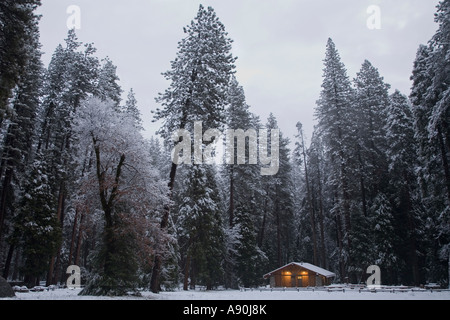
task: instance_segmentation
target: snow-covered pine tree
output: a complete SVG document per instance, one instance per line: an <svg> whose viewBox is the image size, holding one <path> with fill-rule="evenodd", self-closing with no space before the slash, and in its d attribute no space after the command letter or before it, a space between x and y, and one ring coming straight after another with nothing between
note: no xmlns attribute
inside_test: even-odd
<svg viewBox="0 0 450 320"><path fill-rule="evenodd" d="M237 151L240 141L236 138L231 141L234 146L234 156L232 164L226 164L224 168L224 172L229 182L229 225L232 226L234 218L234 207L241 203L254 204L255 199L258 195L254 193L260 189L258 185L260 182L260 170L258 165L250 164L250 149L251 137L245 139L244 143L245 157L245 165L239 165L237 159ZM239 84L235 77L233 77L230 86L228 97L229 103L226 112L226 127L232 130L243 130L245 134L249 129L257 133L260 126L259 119L251 113L245 99L244 89Z"/></svg>
<svg viewBox="0 0 450 320"><path fill-rule="evenodd" d="M192 132L194 121L201 121L205 130L209 128L221 128L225 121L224 111L226 103L226 99L230 78L234 71L236 59L231 55L231 45L232 41L228 36L224 26L217 17L212 7L205 8L200 4L196 18L184 30L186 37L179 42L176 58L171 63L171 69L163 74L165 78L171 82L169 88L157 97L156 101L162 105L162 109L157 109L154 116L155 121L162 120L163 124L158 132L170 147L174 145L171 140L172 134L175 130L186 129ZM161 258L157 255L153 271L151 288L153 292L159 292L159 275L162 263ZM177 169L177 165L173 162L169 177L169 190L173 189ZM170 208L167 208L166 213L161 221L161 228L165 229L168 225Z"/></svg>
<svg viewBox="0 0 450 320"><path fill-rule="evenodd" d="M25 68L19 78L9 102L12 111L8 120L4 122L5 132L1 146L0 179L0 253L0 266L3 270L4 278L8 278L9 269L13 253L16 248L12 243L5 243L6 235L13 232L12 221L19 197L20 189L26 182L23 177L27 172L28 165L32 159L32 148L37 119L37 115L40 101L43 68L41 60L38 25L36 20L34 27L27 31L31 34L26 36L29 41L25 46L27 59Z"/></svg>
<svg viewBox="0 0 450 320"><path fill-rule="evenodd" d="M359 274L364 274L368 263L374 263L369 261L373 247L369 234L370 228L371 213L376 211L368 209L376 205L374 200L379 198L379 194L385 192L388 185L388 166L386 156L386 135L385 131L386 121L386 109L389 103L388 91L390 87L380 75L378 70L366 59L354 80L355 92L354 112L353 127L356 129L354 139L356 147L352 150L353 156L356 160L353 164L352 173L351 185L352 211L354 229L351 233L352 243L354 242L356 247L351 249L350 254L352 258L352 270Z"/></svg>
<svg viewBox="0 0 450 320"><path fill-rule="evenodd" d="M116 72L117 68L109 58L107 57L101 60L103 64L98 72L98 81L97 86L95 90L95 95L99 97L104 100L109 100L113 101L117 110L120 110L119 104L120 106L122 90L118 82L120 80Z"/></svg>
<svg viewBox="0 0 450 320"><path fill-rule="evenodd" d="M358 161L358 167L359 185L355 190L360 190L361 206L364 216L367 216L367 209L368 205L376 196L381 191L386 188L385 181L387 181L387 162L385 154L386 146L385 132L386 118L386 109L389 103L388 91L391 86L384 83L384 79L380 75L378 71L369 61L365 60L354 81L356 98L355 102L356 112L355 126L357 129L356 135L357 143L356 153Z"/></svg>
<svg viewBox="0 0 450 320"><path fill-rule="evenodd" d="M18 212L15 218L15 230L13 236L13 243L16 241L21 248L24 261L22 268L26 285L32 287L39 284L39 281L48 269L48 264L51 258L57 251L61 242L61 226L56 215L56 207L57 199L53 194L51 189L53 176L47 163L38 155L31 165L29 171L23 191L23 195L18 205Z"/></svg>
<svg viewBox="0 0 450 320"><path fill-rule="evenodd" d="M309 218L309 222L310 228L309 233L311 241L312 251L313 253L312 260L315 265L319 265L320 256L323 254L319 252L317 236L318 229L316 219L317 221L316 207L313 199L312 188L309 174L308 161L307 156L302 122L297 122L296 126L297 128L297 132L294 153L294 164L299 167L304 176L304 188L301 189L305 196L301 202L305 204L306 214ZM324 249L322 245L320 249Z"/></svg>
<svg viewBox="0 0 450 320"><path fill-rule="evenodd" d="M170 157L171 159L170 151L164 145L158 137L152 136L149 141L149 152L150 160L152 164L158 171L161 177L165 177L170 170Z"/></svg>
<svg viewBox="0 0 450 320"><path fill-rule="evenodd" d="M248 204L244 203L239 203L235 209L235 229L237 229L237 235L238 241L236 245L236 256L235 260L236 266L235 272L239 282L239 285L248 288L258 286L261 282L261 266L267 263L267 257L260 249L257 244L257 235L254 224L252 220L252 210Z"/></svg>
<svg viewBox="0 0 450 320"><path fill-rule="evenodd" d="M387 109L388 114L385 128L386 134L387 150L386 154L389 166L389 193L395 216L395 231L397 235L397 241L395 251L401 260L405 261L404 265L397 264L397 271L402 270L403 278L409 283L413 283L417 285L421 284L419 266L419 234L423 233L418 212L420 212L420 197L417 186L417 176L416 171L418 163L417 159L418 155L417 150L418 145L415 138L414 125L414 120L412 112L412 108L408 98L396 90L390 97L390 103Z"/></svg>
<svg viewBox="0 0 450 320"><path fill-rule="evenodd" d="M450 289L450 64L449 60L450 54L450 0L443 0L438 5L435 20L439 25L438 30L431 40L430 45L435 47L434 57L435 71L432 86L438 99L432 110L432 116L428 125L428 131L431 139L437 139L439 143L439 152L441 160L441 172L443 172L442 183L446 191L446 200L444 197L445 192L442 191L442 204L437 218L438 224L438 231L437 236L439 240L439 257L441 261L446 261L447 265L447 285ZM445 279L444 270L439 272L439 279Z"/></svg>
<svg viewBox="0 0 450 320"><path fill-rule="evenodd" d="M329 246L328 242L330 242L330 235L328 230L333 228L328 228L327 215L328 210L325 208L328 203L324 197L324 172L326 172L324 157L324 149L322 146L322 142L319 135L314 130L309 149L307 151L307 158L308 174L309 178L313 205L317 214L317 223L319 239L319 243L320 261L319 265L327 269L329 265L329 261L327 251Z"/></svg>
<svg viewBox="0 0 450 320"><path fill-rule="evenodd" d="M195 164L188 168L187 177L189 182L182 194L182 201L179 205L179 210L178 223L181 240L180 247L185 247L184 284L184 290L188 290L189 279L191 288L196 285L203 285L209 290L223 282L223 263L225 252L224 229L220 207L221 200L218 198L219 193L216 182L216 175L214 166L205 164L201 165Z"/></svg>
<svg viewBox="0 0 450 320"><path fill-rule="evenodd" d="M383 281L386 283L395 283L399 264L399 260L394 247L398 242L397 239L397 235L394 228L394 212L388 197L382 193L378 193L369 208L370 223L372 239L372 245L367 252L371 255L372 263L379 266L383 275Z"/></svg>
<svg viewBox="0 0 450 320"><path fill-rule="evenodd" d="M329 164L329 168L327 185L330 191L334 193L332 211L335 217L337 234L338 248L337 254L340 261L340 275L343 279L348 276L347 266L351 265L351 258L349 254L351 246L351 189L350 182L351 170L356 166L352 162L354 158L355 134L356 130L352 121L354 117L354 98L355 94L343 63L333 41L328 39L324 63L325 67L323 77L322 90L315 111L315 115L318 121L318 132L324 144L326 160Z"/></svg>
<svg viewBox="0 0 450 320"><path fill-rule="evenodd" d="M450 1L444 0L438 4L435 20L438 24L438 30L426 46L419 46L412 75L413 85L410 97L413 105L416 135L419 146L419 164L418 169L421 192L427 221L427 235L428 243L426 264L427 280L432 282L445 281L450 282L447 278L450 269L448 244L450 243L449 225L450 215L450 145L449 104L450 90L449 81L450 77L448 57L450 50L450 26L449 22L450 10ZM439 258L439 252L444 253ZM446 267L442 261L445 260Z"/></svg>
<svg viewBox="0 0 450 320"><path fill-rule="evenodd" d="M268 256L268 262L267 269L275 269L287 263L292 259L292 247L295 237L295 227L293 223L293 200L292 196L293 188L292 172L290 160L289 139L283 137L282 131L279 134L279 169L277 174L272 176L263 176L261 179L262 189L264 193L263 197L267 200L261 207L263 216L261 224L258 229L259 233L259 242L261 250ZM271 113L267 119L266 128L269 133L273 129L279 129L275 116ZM268 150L271 150L272 141L269 139L268 146Z"/></svg>
<svg viewBox="0 0 450 320"><path fill-rule="evenodd" d="M225 195L228 206L226 219L228 227L226 228L227 236L227 249L225 286L237 288L237 270L235 264L235 246L241 241L234 236L240 236L235 231L235 210L237 206L245 204L247 209L241 214L245 213L253 217L248 217L251 221L259 219L258 214L259 205L262 201L260 181L260 168L258 164L249 164L251 136L241 141L237 138L232 139L234 154L232 164L225 164L221 173L226 184L225 188L227 191ZM248 131L257 134L260 125L259 118L251 113L245 99L244 90L233 75L230 85L228 96L228 105L226 111L226 128L233 130L243 130L244 134ZM237 159L237 154L238 144L244 143L245 157L245 165L238 164ZM255 145L257 141L255 135ZM254 228L254 224L250 225Z"/></svg>
<svg viewBox="0 0 450 320"><path fill-rule="evenodd" d="M127 95L127 99L125 103L124 110L124 112L130 115L134 120L136 128L140 130L144 130L142 125L143 123L140 111L138 107L138 103L134 92L132 88L131 88Z"/></svg>
<svg viewBox="0 0 450 320"><path fill-rule="evenodd" d="M65 39L65 47L59 45L56 49L49 64L45 82L41 117L42 121L37 152L43 154L46 162L50 163L55 177L52 191L58 200L56 212L58 218L63 226L66 206L69 202L76 178L75 170L76 164L73 156L75 147L73 138L72 128L74 120L74 114L86 97L90 94L95 93L99 64L98 59L93 55L96 50L91 44L84 45L84 50L80 51L82 44L78 39L73 28ZM53 258L50 266L47 284L56 283L56 274L62 271L59 253ZM52 272L55 268L56 273Z"/></svg>
<svg viewBox="0 0 450 320"><path fill-rule="evenodd" d="M9 0L5 0L0 3L0 71L0 127L3 123L3 120L9 118L11 111L8 106L8 100L11 96L14 88L17 84L22 74L26 71L26 67L30 58L27 46L34 41L39 41L35 38L35 33L32 31L35 27L39 18L35 11L36 8L41 5L41 0L25 0L19 1Z"/></svg>

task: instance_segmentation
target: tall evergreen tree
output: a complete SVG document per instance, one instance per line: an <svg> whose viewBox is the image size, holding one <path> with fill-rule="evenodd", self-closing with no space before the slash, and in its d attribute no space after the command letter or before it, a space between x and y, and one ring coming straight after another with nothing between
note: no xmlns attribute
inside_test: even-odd
<svg viewBox="0 0 450 320"><path fill-rule="evenodd" d="M259 229L260 247L267 256L269 265L267 266L268 270L277 268L287 263L292 259L293 252L292 243L295 238L294 233L293 217L292 180L292 173L290 160L289 139L283 137L281 131L279 134L279 169L276 175L262 177L262 189L264 193L264 197L267 201L263 206L263 219ZM275 116L271 113L268 118L266 128L269 132L273 129L279 129ZM271 150L273 141L269 140L268 150Z"/></svg>
<svg viewBox="0 0 450 320"><path fill-rule="evenodd" d="M134 93L133 89L130 89L129 94L128 92L126 103L125 101L124 111L128 114L133 118L135 123L135 127L140 130L143 130L142 124L143 124L142 118L138 106L137 100Z"/></svg>
<svg viewBox="0 0 450 320"><path fill-rule="evenodd" d="M48 269L50 257L55 254L61 242L61 227L56 215L56 199L51 191L51 174L47 163L38 157L32 164L24 191L23 197L19 205L19 211L16 217L15 233L13 236L18 237L25 261L22 270L26 284L31 287L39 284L40 277L42 277Z"/></svg>
<svg viewBox="0 0 450 320"><path fill-rule="evenodd" d="M117 68L108 57L102 60L103 64L98 73L98 80L97 87L95 91L97 96L104 100L109 100L113 101L116 109L119 110L119 106L121 101L121 96L122 90L118 82L120 80L116 72Z"/></svg>
<svg viewBox="0 0 450 320"><path fill-rule="evenodd" d="M418 50L411 79L413 80L413 87L410 95L414 113L416 137L419 145L419 163L418 170L422 198L426 218L428 222L426 232L428 241L426 262L427 270L427 280L436 282L448 277L448 272L450 268L450 230L449 226L450 206L450 152L449 109L448 104L450 91L448 83L450 75L448 62L450 31L448 20L450 13L450 1L444 0L438 4L435 20L438 24L438 30L426 46L422 45Z"/></svg>
<svg viewBox="0 0 450 320"><path fill-rule="evenodd" d="M227 92L230 78L234 71L234 58L231 53L231 46L232 40L228 38L224 25L220 22L212 7L205 8L200 4L196 18L184 30L186 37L179 42L177 56L171 63L171 69L163 74L171 83L168 89L155 100L163 105L163 109L157 109L153 120L163 120L163 124L159 132L169 145L174 145L170 142L173 131L181 129L192 130L195 121L202 121L204 128L219 128L223 126ZM159 292L159 275L162 263L161 257L157 256L153 271L151 288L153 292ZM170 171L169 182L169 190L173 190L177 168L177 164L173 163ZM170 208L167 208L166 212L161 221L161 229L166 229L169 220Z"/></svg>
<svg viewBox="0 0 450 320"><path fill-rule="evenodd" d="M3 275L7 279L13 253L17 248L13 243L9 243L9 249L5 240L8 234L12 234L14 227L12 222L20 197L20 190L26 182L25 177L29 164L33 157L32 150L37 119L37 115L40 101L43 66L42 67L37 18L28 26L27 34L24 38L23 48L24 68L18 78L9 100L10 115L8 121L3 123L1 151L0 172L0 253L0 268L4 266Z"/></svg>
<svg viewBox="0 0 450 320"><path fill-rule="evenodd" d="M243 88L239 84L234 76L231 81L228 96L228 105L226 111L226 124L227 128L239 133L237 137L227 137L227 143L233 143L232 151L233 155L232 163L223 165L222 175L226 184L225 188L227 192L225 196L228 205L226 221L228 221L227 236L228 243L227 248L226 276L225 283L227 287L237 287L238 274L240 269L236 263L236 258L242 262L243 257L237 257L235 250L237 245L244 240L237 239L239 232L236 233L235 222L236 207L246 205L246 210L241 211L241 214L249 214L247 218L241 217L241 219L253 221L258 219L259 204L262 199L261 188L260 169L259 165L251 163L250 152L252 147L256 153L257 131L260 126L258 118L250 112L249 107L246 102ZM238 163L238 148L243 148L245 155L244 165ZM255 228L254 223L250 226ZM226 154L226 157L231 156Z"/></svg>
<svg viewBox="0 0 450 320"><path fill-rule="evenodd" d="M353 211L353 216L361 215L355 218L355 230L351 231L352 242L357 246L351 249L350 254L352 258L352 270L360 274L364 274L368 263L373 263L375 253L371 252L374 248L371 237L367 236L373 228L372 223L373 215L383 212L385 207L389 207L386 202L384 197L379 198L386 191L388 178L388 166L386 156L386 119L385 115L389 102L388 90L390 86L384 82L378 71L369 61L365 60L354 81L355 91L355 117L353 125L356 129L355 138L356 145L352 153L357 160L354 164L354 173L351 181L353 202L356 207ZM377 205L383 205L383 208L377 208Z"/></svg>
<svg viewBox="0 0 450 320"><path fill-rule="evenodd" d="M378 71L369 61L365 60L360 71L354 81L356 90L356 97L355 104L357 108L355 125L357 129L356 135L357 139L357 144L356 153L358 160L358 172L360 185L362 209L364 215L367 216L367 207L380 191L387 187L382 183L386 180L387 172L387 161L385 156L386 144L385 135L386 115L386 109L389 103L388 90L390 86L384 82Z"/></svg>
<svg viewBox="0 0 450 320"><path fill-rule="evenodd" d="M70 190L74 187L73 183L77 178L74 174L76 164L73 157L75 146L72 128L74 121L74 115L84 99L90 94L95 93L99 62L94 55L96 49L90 44L85 45L83 51L80 50L82 45L72 28L65 39L65 47L59 45L56 49L49 64L44 89L41 129L37 151L45 156L44 160L50 164L55 178L53 182L52 191L58 200L56 212L58 220L63 225L65 214L65 210L72 194ZM59 252L53 257L48 276L47 284L56 283L57 272L61 272L60 256Z"/></svg>
<svg viewBox="0 0 450 320"><path fill-rule="evenodd" d="M8 100L11 96L14 88L17 84L21 76L26 70L27 63L30 58L28 45L34 41L38 41L34 37L37 35L32 30L36 28L38 17L34 12L37 7L41 5L41 0L23 0L19 1L9 0L5 0L0 3L0 102L0 127L3 123L3 120L9 118L11 111L8 106Z"/></svg>
<svg viewBox="0 0 450 320"><path fill-rule="evenodd" d="M223 282L223 260L225 252L224 233L224 229L220 207L220 203L213 165L200 165L196 164L189 167L187 177L189 182L186 189L183 193L183 199L180 205L179 214L181 233L185 238L186 254L184 270L184 289L188 290L188 281L190 278L190 286L194 288L196 284L204 285L209 290Z"/></svg>
<svg viewBox="0 0 450 320"><path fill-rule="evenodd" d="M237 232L239 241L236 245L236 274L240 285L246 287L245 288L258 286L261 282L261 266L267 263L267 258L264 252L263 253L257 244L257 235L254 224L252 220L251 210L247 204L241 203L235 209L235 226L238 230Z"/></svg>
<svg viewBox="0 0 450 320"><path fill-rule="evenodd" d="M404 279L417 285L421 283L419 265L419 234L424 231L419 222L421 218L418 214L420 211L420 197L417 186L417 178L416 169L418 165L417 158L418 155L417 150L418 145L415 138L414 121L411 105L407 97L396 90L390 97L390 104L387 110L388 114L386 125L386 141L388 146L386 154L389 166L389 192L391 201L395 212L396 231L398 236L397 240L401 242L397 243L398 248L408 248L408 250L396 250L401 259L405 262L405 267L410 265L409 269L402 269L405 275Z"/></svg>
<svg viewBox="0 0 450 320"><path fill-rule="evenodd" d="M313 198L311 182L309 172L309 166L307 158L305 142L303 130L303 126L299 121L296 126L297 128L297 133L296 138L298 139L295 144L296 146L294 152L294 161L297 166L301 167L302 172L304 176L304 189L302 190L305 194L304 200L307 213L305 214L309 216L310 231L313 254L313 258L312 260L314 264L319 265L320 256L324 253L319 251L318 246L318 241L317 232L318 230L316 220L317 219L316 208ZM323 249L323 246L320 248Z"/></svg>
<svg viewBox="0 0 450 320"><path fill-rule="evenodd" d="M351 188L350 184L351 170L356 166L352 162L353 148L355 144L355 128L352 122L353 114L354 91L348 77L343 63L333 41L328 39L324 67L322 90L320 98L317 102L316 113L319 133L324 141L327 159L330 163L329 184L334 195L332 211L335 217L337 234L338 252L340 263L340 273L343 278L347 277L347 266L352 264L350 255L351 243Z"/></svg>

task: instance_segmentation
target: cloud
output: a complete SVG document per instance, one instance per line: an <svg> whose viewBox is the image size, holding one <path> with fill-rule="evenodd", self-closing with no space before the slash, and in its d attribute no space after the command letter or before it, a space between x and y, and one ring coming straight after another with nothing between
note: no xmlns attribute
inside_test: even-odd
<svg viewBox="0 0 450 320"><path fill-rule="evenodd" d="M170 68L170 61L175 58L178 43L184 35L182 29L194 19L200 3L213 7L234 42L232 51L237 57L238 79L244 87L248 101L253 111L265 118L272 110L286 135L293 137L296 121L303 121L306 130L311 131L313 126L313 111L321 89L323 61L327 38L332 36L352 79L366 58L377 67L386 81L408 94L410 73L418 45L427 41L437 28L432 18L438 1L410 0L315 0L229 0L225 1L209 0L95 0L60 0L56 1L45 1L39 10L43 17L40 24L45 63L49 63L51 55L58 44L63 42L67 34L66 21L66 8L73 3L81 8L81 29L78 34L81 42L93 42L98 49L98 56L102 58L108 55L117 66L124 92L133 87L144 116L144 123L151 133L157 128L151 122L150 110L157 107L154 97L169 85L160 74ZM374 4L381 8L381 30L369 30L366 25L368 6Z"/></svg>

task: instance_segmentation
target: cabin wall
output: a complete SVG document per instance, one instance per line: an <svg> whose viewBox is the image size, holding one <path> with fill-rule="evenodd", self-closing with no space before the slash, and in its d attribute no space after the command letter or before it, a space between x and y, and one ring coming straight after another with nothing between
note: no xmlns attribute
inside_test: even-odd
<svg viewBox="0 0 450 320"><path fill-rule="evenodd" d="M270 280L270 287L311 287L328 285L332 280L325 277L309 270L305 269L295 265L291 265L271 275Z"/></svg>

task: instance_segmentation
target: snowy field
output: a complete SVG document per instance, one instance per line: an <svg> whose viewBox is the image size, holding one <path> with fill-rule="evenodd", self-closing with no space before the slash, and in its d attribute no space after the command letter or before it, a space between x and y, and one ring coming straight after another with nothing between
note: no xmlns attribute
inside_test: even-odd
<svg viewBox="0 0 450 320"><path fill-rule="evenodd" d="M1 300L450 300L450 291L410 290L401 291L397 290L393 291L391 290L372 292L368 290L348 289L344 290L336 290L330 291L324 290L282 290L276 290L272 291L268 290L248 290L244 291L234 290L204 291L186 291L162 292L158 294L154 294L150 292L142 292L142 297L129 296L127 297L108 297L78 296L80 289L57 289L53 291L31 292L24 293L16 292L16 297Z"/></svg>

